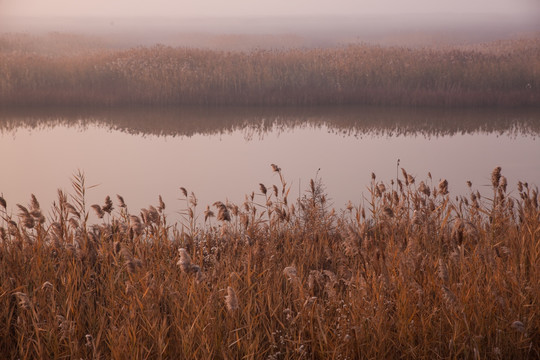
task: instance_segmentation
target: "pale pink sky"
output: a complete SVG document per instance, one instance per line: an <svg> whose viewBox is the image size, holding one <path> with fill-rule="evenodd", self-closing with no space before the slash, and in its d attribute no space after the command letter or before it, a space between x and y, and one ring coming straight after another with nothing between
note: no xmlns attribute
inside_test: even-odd
<svg viewBox="0 0 540 360"><path fill-rule="evenodd" d="M540 20L540 0L377 0L244 0L0 0L0 14L5 16L157 16L178 17L201 16L257 16L340 15L419 13L490 13L507 14L511 16L521 15L534 16L538 15Z"/></svg>

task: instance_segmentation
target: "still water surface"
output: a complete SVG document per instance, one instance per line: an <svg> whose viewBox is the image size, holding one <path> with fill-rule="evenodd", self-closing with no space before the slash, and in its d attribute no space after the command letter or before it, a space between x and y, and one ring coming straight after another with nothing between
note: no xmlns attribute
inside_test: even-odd
<svg viewBox="0 0 540 360"><path fill-rule="evenodd" d="M348 107L344 108L223 108L219 109L175 108L160 109L150 108L92 110L84 109L64 109L2 110L0 114L0 191L12 212L16 213L15 204L27 204L33 192L44 209L50 209L59 188L72 193L70 178L79 169L85 172L87 186L98 185L88 190L88 204L99 203L109 194L116 202L116 194L122 195L132 213L158 203L158 195L162 195L169 217L184 208L179 187L183 186L198 197L200 212L210 203L228 200L240 205L246 194L259 193L259 183L279 185L279 177L271 170L270 163L278 164L291 188L291 197L296 197L305 191L311 178L320 177L335 208L342 209L349 200L354 204L361 204L371 180L371 171L388 184L396 175L396 163L400 158L400 165L419 180L426 180L429 171L433 177L433 186L443 177L449 181L451 194L468 194L466 181L470 180L481 193L489 194L490 174L494 167L501 166L512 191L519 179L540 185L540 109L509 109L457 110Z"/></svg>

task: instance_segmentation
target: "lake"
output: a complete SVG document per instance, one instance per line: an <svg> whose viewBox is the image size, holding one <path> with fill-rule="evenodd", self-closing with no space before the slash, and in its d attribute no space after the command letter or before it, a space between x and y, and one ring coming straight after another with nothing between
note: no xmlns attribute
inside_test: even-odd
<svg viewBox="0 0 540 360"><path fill-rule="evenodd" d="M259 184L280 185L279 176L272 171L271 164L278 164L291 190L289 198L293 199L307 191L310 179L321 178L333 207L343 210L349 200L355 205L364 202L373 172L388 185L398 172L397 163L420 181L431 171L433 187L443 178L448 180L451 195L468 195L467 180L483 194L490 195L490 171L501 165L503 175L507 177L511 192L519 180L538 185L540 178L540 109L418 109L365 107L259 108L141 108L98 109L66 108L0 109L0 192L7 202L11 212L16 213L16 203L28 205L31 193L36 195L43 209L50 210L59 188L72 193L71 178L78 170L85 171L88 204L102 204L106 195L110 195L116 205L116 194L123 196L131 213L137 213L142 207L157 206L159 194L163 197L169 217L178 218L177 212L185 208L180 186L196 194L201 215L207 205L219 200L241 204L247 194L260 193Z"/></svg>

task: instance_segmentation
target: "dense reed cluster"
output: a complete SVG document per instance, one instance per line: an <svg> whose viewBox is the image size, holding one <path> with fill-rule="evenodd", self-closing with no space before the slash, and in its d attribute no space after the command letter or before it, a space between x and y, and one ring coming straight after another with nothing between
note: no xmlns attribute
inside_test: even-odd
<svg viewBox="0 0 540 360"><path fill-rule="evenodd" d="M489 197L471 188L469 196L451 196L448 181L433 182L430 175L422 182L405 171L386 185L373 175L370 189L362 204L337 211L330 208L320 179L312 180L306 192L296 200L289 199L289 187L277 165L272 165L278 185L260 184L258 191L250 194L242 206L218 201L201 212L196 196L183 187L178 191L182 199L182 221L176 225L167 224L165 201L132 213L120 195L115 205L108 196L102 204L86 205L84 177L80 172L73 179L73 195L61 192L47 218L34 195L27 206L17 205L18 214L9 214L5 198L0 196L0 353L9 358L65 358L110 359L140 358L257 359L458 358L529 359L540 357L540 208L537 188L521 182L511 190L500 168L494 169ZM89 210L100 218L99 223L91 225Z"/></svg>
<svg viewBox="0 0 540 360"><path fill-rule="evenodd" d="M538 38L469 48L413 48L354 45L338 48L312 49L258 50L240 52L232 52L158 46L125 50L77 51L71 54L62 51L60 55L32 51L26 47L19 49L11 42L0 42L0 105L162 105L307 105L340 104L477 106L488 105L540 105L540 47Z"/></svg>

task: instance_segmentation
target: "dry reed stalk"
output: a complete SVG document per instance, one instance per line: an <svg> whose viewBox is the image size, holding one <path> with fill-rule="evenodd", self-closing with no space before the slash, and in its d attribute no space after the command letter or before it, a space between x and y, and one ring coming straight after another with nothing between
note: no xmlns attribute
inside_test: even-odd
<svg viewBox="0 0 540 360"><path fill-rule="evenodd" d="M0 296L0 318L6 319L0 338L0 352L8 358L74 357L119 358L127 356L135 358L210 358L214 357L251 358L254 354L286 359L301 358L396 358L466 357L528 359L540 353L534 321L540 313L532 304L538 296L538 238L531 230L539 227L538 194L531 185L522 183L519 196L512 197L511 188L494 213L487 211L490 199L471 189L470 200L426 196L420 185L390 192L373 182L383 196L374 199L372 217L362 215L363 205L330 217L324 210L317 183L312 184L318 200L312 202L309 194L296 212L274 199L272 219L290 217L287 227L258 220L250 196L242 209L218 202L240 220L217 227L210 224L198 227L195 236L170 230L150 206L143 217L153 221L147 232L134 242L132 229L143 224L123 211L94 226L84 227L65 201L52 212L51 223L28 231L3 213L5 240L0 243L0 286L8 296ZM190 252L199 256L210 281L201 286L185 285L185 276L200 283L204 278L201 268L192 261ZM17 211L36 220L35 204ZM298 271L308 275L304 289ZM232 315L224 319L216 315L225 311ZM500 177L497 192L502 191L504 180ZM385 207L392 211L393 217L385 216ZM219 295L225 288L227 292L220 302ZM250 220L242 227L243 215ZM241 308L238 297L241 288Z"/></svg>

